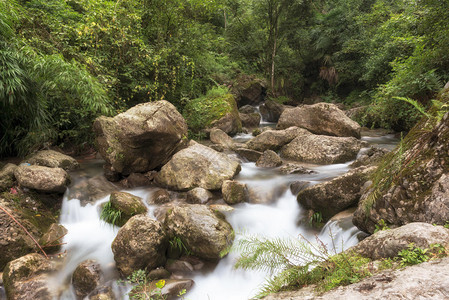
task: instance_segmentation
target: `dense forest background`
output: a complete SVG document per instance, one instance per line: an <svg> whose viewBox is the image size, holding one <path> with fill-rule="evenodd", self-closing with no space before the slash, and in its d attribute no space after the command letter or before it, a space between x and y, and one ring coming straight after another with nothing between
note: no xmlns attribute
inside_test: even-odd
<svg viewBox="0 0 449 300"><path fill-rule="evenodd" d="M362 125L407 130L417 121L419 113L414 106L394 97L407 97L427 106L449 78L449 3L445 0L155 0L0 0L0 156L23 155L49 145L81 149L92 144L92 120L99 115L114 115L142 102L166 99L175 105L180 112L204 95L224 92L245 74L254 75L267 81L268 97L282 103L307 103L315 101L340 102L348 107L368 106L359 120Z"/></svg>

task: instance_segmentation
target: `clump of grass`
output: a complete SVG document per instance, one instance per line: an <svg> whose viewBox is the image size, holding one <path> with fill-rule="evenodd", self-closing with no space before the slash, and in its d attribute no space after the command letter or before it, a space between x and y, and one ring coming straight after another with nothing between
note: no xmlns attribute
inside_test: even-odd
<svg viewBox="0 0 449 300"><path fill-rule="evenodd" d="M104 221L113 225L118 226L121 220L121 216L122 212L112 206L111 202L107 202L103 207L100 215L100 219Z"/></svg>

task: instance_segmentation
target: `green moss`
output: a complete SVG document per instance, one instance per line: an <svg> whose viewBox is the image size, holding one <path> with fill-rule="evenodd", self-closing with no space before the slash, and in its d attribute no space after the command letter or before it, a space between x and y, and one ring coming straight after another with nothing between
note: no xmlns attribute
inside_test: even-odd
<svg viewBox="0 0 449 300"><path fill-rule="evenodd" d="M219 119L229 113L238 115L237 106L233 95L229 93L228 88L216 87L211 90L204 96L191 100L187 103L183 112L183 115L187 122L189 128L193 133L197 133L202 129L206 128L214 121Z"/></svg>

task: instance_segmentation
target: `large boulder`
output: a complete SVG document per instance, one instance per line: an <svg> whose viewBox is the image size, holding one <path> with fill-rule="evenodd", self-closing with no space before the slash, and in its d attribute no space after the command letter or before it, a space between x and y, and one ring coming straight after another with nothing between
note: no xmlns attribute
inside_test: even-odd
<svg viewBox="0 0 449 300"><path fill-rule="evenodd" d="M413 222L424 222L432 224L444 225L449 219L449 183L448 164L449 142L449 114L446 114L439 123L433 118L418 123L405 138L406 142L385 157L382 163L383 169L379 169L374 176L373 184L370 188L362 197L354 217L353 223L360 229L370 233L374 232L377 224L382 220L391 227L398 226ZM449 91L445 94L449 96Z"/></svg>
<svg viewBox="0 0 449 300"><path fill-rule="evenodd" d="M170 159L172 155L182 148L187 137L187 124L182 116L171 103L162 100L160 101L140 104L112 118L106 117L100 117L95 120L94 127L98 148L100 153L107 163L112 166L113 170L124 175L128 175L134 172L138 172L142 173L162 166Z"/></svg>
<svg viewBox="0 0 449 300"><path fill-rule="evenodd" d="M234 151L241 157L246 160L251 162L255 162L259 159L262 154L263 153L255 150L254 150L241 147L237 148L235 148Z"/></svg>
<svg viewBox="0 0 449 300"><path fill-rule="evenodd" d="M148 211L147 207L143 204L142 200L143 199L139 197L126 192L113 192L110 196L110 202L113 209L121 212L120 216L120 220L117 220L117 225L122 226L133 216L146 213Z"/></svg>
<svg viewBox="0 0 449 300"><path fill-rule="evenodd" d="M346 162L356 158L357 154L364 144L361 141L353 137L335 137L329 136L308 134L296 137L293 141L286 145L281 150L281 157L303 162L319 164L333 164Z"/></svg>
<svg viewBox="0 0 449 300"><path fill-rule="evenodd" d="M75 292L78 297L82 299L95 290L99 286L102 279L103 273L102 275L101 267L99 263L93 260L87 260L79 264L75 270L72 276L72 282Z"/></svg>
<svg viewBox="0 0 449 300"><path fill-rule="evenodd" d="M38 165L53 168L61 168L67 171L72 170L79 168L79 163L73 158L69 156L53 150L42 150L32 155L31 157L27 158L24 162L34 165Z"/></svg>
<svg viewBox="0 0 449 300"><path fill-rule="evenodd" d="M225 219L223 215L203 205L185 205L174 207L168 211L165 220L165 226L169 229L170 236L179 238L191 253L201 258L214 260L220 258L226 254L232 244L234 237L234 232L231 226Z"/></svg>
<svg viewBox="0 0 449 300"><path fill-rule="evenodd" d="M168 244L168 239L165 231L162 225L157 221L152 219L148 216L140 214L133 217L118 231L117 235L112 244L112 249L117 268L122 276L126 277L132 274L134 270L145 269L150 270L160 266L164 265L166 259L165 254Z"/></svg>
<svg viewBox="0 0 449 300"><path fill-rule="evenodd" d="M325 103L319 103L312 105L305 105L298 107L285 109L282 114L277 124L277 129L284 129L293 126L304 128L315 134L322 135L326 135L344 137L351 137L360 138L360 133L361 129L360 125L346 116L344 112L339 109L335 104Z"/></svg>
<svg viewBox="0 0 449 300"><path fill-rule="evenodd" d="M263 152L267 150L271 150L275 151L279 150L283 146L289 143L296 137L311 134L307 130L296 127L292 127L284 130L267 130L263 132L246 143L249 149L258 151Z"/></svg>
<svg viewBox="0 0 449 300"><path fill-rule="evenodd" d="M275 101L267 99L264 103L264 104L260 105L260 112L264 121L273 122L275 123L279 121L279 119L283 112L286 108L293 108L290 106L283 105Z"/></svg>
<svg viewBox="0 0 449 300"><path fill-rule="evenodd" d="M369 176L375 171L376 167L361 167L350 171L343 175L326 182L325 182L311 186L298 193L297 200L304 208L320 212L325 220L329 219L333 216L349 207L357 205L358 202L362 194L362 188L365 182L369 180Z"/></svg>
<svg viewBox="0 0 449 300"><path fill-rule="evenodd" d="M14 172L17 167L15 164L7 163L0 171L0 192L5 191L12 187L15 181Z"/></svg>
<svg viewBox="0 0 449 300"><path fill-rule="evenodd" d="M277 293L263 298L265 300L333 300L337 299L354 300L393 299L421 299L444 300L448 299L449 291L449 286L447 283L449 280L449 256L440 260L427 262L401 269L395 270L386 270L360 281L360 282L337 288L323 294L317 294L312 287L306 287L298 291Z"/></svg>
<svg viewBox="0 0 449 300"><path fill-rule="evenodd" d="M216 190L220 189L224 180L232 179L239 172L241 168L239 163L231 159L227 156L201 144L191 141L188 148L182 150L175 154L169 162L163 166L161 170L156 177L156 181L162 185L175 190L188 190L197 187L201 187L210 190Z"/></svg>
<svg viewBox="0 0 449 300"><path fill-rule="evenodd" d="M357 252L363 256L368 257L374 260L385 258L392 258L397 256L399 252L407 248L412 242L416 248L417 247L424 249L429 248L433 244L438 244L445 245L449 244L449 230L441 226L435 226L431 224L415 222L417 223L410 223L394 229L381 230L370 236L365 239L351 249Z"/></svg>
<svg viewBox="0 0 449 300"><path fill-rule="evenodd" d="M33 253L19 258L8 263L5 268L3 275L3 279L6 293L9 300L26 300L30 299L49 300L55 299L57 295L54 290L50 289L48 285L50 274L56 270L56 266L54 261L45 258L39 254Z"/></svg>
<svg viewBox="0 0 449 300"><path fill-rule="evenodd" d="M42 166L22 164L16 168L14 172L14 175L19 184L24 187L36 190L40 192L55 193L64 193L66 189L70 182L70 177L66 171L60 168L51 168Z"/></svg>

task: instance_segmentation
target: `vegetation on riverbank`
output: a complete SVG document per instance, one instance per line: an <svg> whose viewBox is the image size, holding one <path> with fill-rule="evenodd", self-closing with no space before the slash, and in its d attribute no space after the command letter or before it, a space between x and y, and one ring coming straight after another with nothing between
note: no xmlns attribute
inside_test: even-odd
<svg viewBox="0 0 449 300"><path fill-rule="evenodd" d="M407 249L400 250L394 258L385 258L375 261L350 250L337 254L325 246L321 241L311 242L302 237L286 239L277 238L271 239L261 237L251 236L240 240L234 250L241 253L234 267L243 269L268 271L271 275L266 283L262 285L256 298L261 298L270 294L284 291L297 290L304 287L311 286L318 295L337 287L352 284L387 269L397 269L444 257L448 255L448 251L442 244L433 244L428 248L423 249L410 243Z"/></svg>

